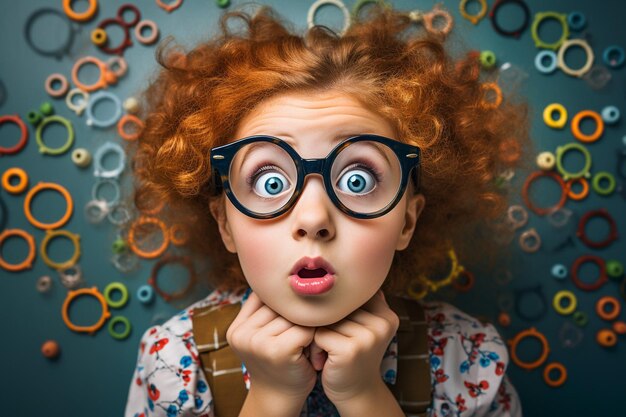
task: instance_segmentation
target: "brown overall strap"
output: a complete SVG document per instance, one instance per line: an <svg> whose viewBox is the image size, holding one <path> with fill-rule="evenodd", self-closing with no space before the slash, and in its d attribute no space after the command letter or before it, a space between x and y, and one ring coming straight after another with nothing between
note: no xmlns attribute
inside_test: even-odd
<svg viewBox="0 0 626 417"><path fill-rule="evenodd" d="M244 403L247 393L242 373L241 362L239 358L228 344L226 338L226 332L241 308L241 303L219 306L210 306L193 310L191 317L194 336L202 365L202 369L209 385L212 394L215 413L216 417L237 417Z"/></svg>
<svg viewBox="0 0 626 417"><path fill-rule="evenodd" d="M388 385L402 409L406 413L420 417L428 415L428 411L431 407L432 397L432 387L429 356L428 337L428 329L423 309L417 301L387 295L386 299L391 309L398 315L400 322L397 334L398 344L398 355L396 385Z"/></svg>

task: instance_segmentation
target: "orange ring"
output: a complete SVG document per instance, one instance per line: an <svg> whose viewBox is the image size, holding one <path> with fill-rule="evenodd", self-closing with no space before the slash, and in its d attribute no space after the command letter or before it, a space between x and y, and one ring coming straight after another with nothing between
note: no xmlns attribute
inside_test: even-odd
<svg viewBox="0 0 626 417"><path fill-rule="evenodd" d="M617 336L612 330L608 329L602 329L597 332L596 336L596 340L601 346L606 347L611 347L616 345L617 341Z"/></svg>
<svg viewBox="0 0 626 417"><path fill-rule="evenodd" d="M626 334L626 322L622 321L617 321L613 323L612 328L615 333L621 335Z"/></svg>
<svg viewBox="0 0 626 417"><path fill-rule="evenodd" d="M570 199L575 200L581 200L587 197L589 193L589 182L583 177L574 179L570 179L566 184L567 194ZM577 182L581 184L583 188L581 192L577 193L573 192L572 186Z"/></svg>
<svg viewBox="0 0 626 417"><path fill-rule="evenodd" d="M75 12L71 7L72 0L63 0L63 8L66 15L71 19L76 21L83 22L87 21L94 17L97 9L98 4L97 0L89 0L89 5L88 9L81 13Z"/></svg>
<svg viewBox="0 0 626 417"><path fill-rule="evenodd" d="M169 230L170 241L175 245L179 246L183 245L187 242L189 238L189 234L187 230L183 228L180 224L177 223L171 226Z"/></svg>
<svg viewBox="0 0 626 417"><path fill-rule="evenodd" d="M482 83L481 88L486 91L491 90L495 92L496 96L495 100L492 102L487 101L484 97L481 102L481 106L486 109L494 109L500 106L502 102L502 93L500 87L494 82Z"/></svg>
<svg viewBox="0 0 626 417"><path fill-rule="evenodd" d="M92 92L102 88L106 88L110 84L115 84L117 77L112 71L110 71L106 63L92 56L85 56L76 61L72 69L72 80L79 89L85 92ZM78 79L78 71L80 67L87 63L93 63L100 69L100 79L93 84L89 85L81 83Z"/></svg>
<svg viewBox="0 0 626 417"><path fill-rule="evenodd" d="M576 114L572 120L571 125L571 130L573 134L576 138L582 142L589 143L597 141L601 137L604 130L604 122L601 116L597 112L590 110L583 110ZM580 129L580 123L585 117L589 117L593 119L596 123L596 129L594 133L590 135L584 135Z"/></svg>
<svg viewBox="0 0 626 417"><path fill-rule="evenodd" d="M136 116L129 114L125 114L119 119L117 126L119 136L126 140L130 141L138 139L141 131L144 127L143 121ZM128 123L134 123L137 127L137 131L133 133L129 133L125 131L124 126Z"/></svg>
<svg viewBox="0 0 626 417"><path fill-rule="evenodd" d="M543 376L545 381L547 385L555 388L560 386L564 384L567 378L567 371L564 365L557 362L553 362L549 364L544 368ZM552 370L556 370L560 372L559 378L555 380L550 378L550 373Z"/></svg>
<svg viewBox="0 0 626 417"><path fill-rule="evenodd" d="M562 177L551 171L535 171L528 176L522 188L522 197L527 207L535 213L540 216L548 215L562 208L565 203L568 194L565 183ZM545 176L550 177L558 183L562 190L560 199L558 203L551 207L543 208L534 206L534 205L530 199L529 192L530 185L535 179Z"/></svg>
<svg viewBox="0 0 626 417"><path fill-rule="evenodd" d="M49 183L41 182L29 190L24 201L24 212L27 218L32 225L41 229L50 230L62 227L68 221L72 214L73 208L73 201L68 191L61 185L54 183ZM48 224L40 222L34 218L30 210L30 206L32 199L35 194L44 189L50 189L58 191L65 199L67 204L67 208L63 217L56 222Z"/></svg>
<svg viewBox="0 0 626 417"><path fill-rule="evenodd" d="M600 318L607 321L611 321L616 319L619 315L621 311L621 306L617 298L612 296L604 296L599 299L596 304L596 312ZM608 303L612 306L612 311L608 312L604 309Z"/></svg>
<svg viewBox="0 0 626 417"><path fill-rule="evenodd" d="M540 367L546 360L550 350L548 342L544 335L533 327L520 332L512 340L508 341L510 348L510 356L514 363L523 369L530 370ZM516 351L518 343L525 337L535 337L542 343L543 349L542 355L534 362L522 362L517 355Z"/></svg>
<svg viewBox="0 0 626 417"><path fill-rule="evenodd" d="M163 221L153 217L141 216L131 225L128 235L128 242L131 249L134 253L141 257L149 259L155 258L163 254L168 246L170 238L168 231ZM163 236L163 241L160 247L151 252L146 252L137 247L135 243L135 228L138 226L144 224L155 224L161 229Z"/></svg>
<svg viewBox="0 0 626 417"><path fill-rule="evenodd" d="M21 229L5 229L0 235L0 248L5 239L11 236L18 236L23 238L27 243L29 247L29 253L24 261L18 264L8 264L0 255L0 267L13 272L28 269L32 267L32 263L35 257L35 244L33 236L27 232Z"/></svg>
<svg viewBox="0 0 626 417"><path fill-rule="evenodd" d="M25 171L21 168L17 167L13 167L5 171L2 176L2 185L6 191L12 194L18 194L23 192L27 188L28 184L28 176ZM11 185L10 180L14 176L18 177L19 183L15 185Z"/></svg>
<svg viewBox="0 0 626 417"><path fill-rule="evenodd" d="M77 332L94 333L102 327L107 319L111 316L104 296L98 291L96 287L92 287L91 289L85 288L79 289L75 291L69 291L63 304L62 309L62 319L70 330ZM102 315L97 323L91 326L78 326L73 324L69 319L68 310L72 300L81 295L91 295L99 301L102 307Z"/></svg>
<svg viewBox="0 0 626 417"><path fill-rule="evenodd" d="M459 272L456 278L452 281L452 285L455 290L462 292L466 292L470 291L473 287L475 283L475 278L474 274L466 269ZM465 282L463 283L460 282L461 278L465 278Z"/></svg>

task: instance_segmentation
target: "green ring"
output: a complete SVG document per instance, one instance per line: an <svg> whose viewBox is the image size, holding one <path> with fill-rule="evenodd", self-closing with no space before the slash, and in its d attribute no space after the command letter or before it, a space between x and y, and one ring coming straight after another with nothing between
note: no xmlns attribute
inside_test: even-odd
<svg viewBox="0 0 626 417"><path fill-rule="evenodd" d="M489 50L485 50L480 53L479 58L480 63L483 68L487 69L491 69L495 66L496 62L496 56L494 52Z"/></svg>
<svg viewBox="0 0 626 417"><path fill-rule="evenodd" d="M120 308L124 306L128 300L129 295L127 287L123 283L119 282L112 282L105 287L103 294L106 301L108 305L112 308ZM110 293L115 290L119 290L121 293L121 299L117 301L111 300Z"/></svg>
<svg viewBox="0 0 626 417"><path fill-rule="evenodd" d="M121 340L126 339L129 335L131 331L131 325L129 319L123 316L115 316L109 321L108 330L111 336L117 340ZM125 326L125 330L122 332L116 332L114 327L118 322L123 324Z"/></svg>
<svg viewBox="0 0 626 417"><path fill-rule="evenodd" d="M608 260L605 265L606 267L606 271L608 276L615 279L619 278L623 275L624 271L624 267L622 263L617 260Z"/></svg>
<svg viewBox="0 0 626 417"><path fill-rule="evenodd" d="M587 314L581 311L576 311L573 315L572 317L574 321L578 326L582 327L586 326L588 322L588 318Z"/></svg>
<svg viewBox="0 0 626 417"><path fill-rule="evenodd" d="M64 153L72 146L74 139L74 131L71 122L62 116L54 115L44 118L37 128L36 133L36 140L39 146L39 152L42 154L58 155ZM59 148L53 149L45 145L42 138L42 133L45 126L53 122L57 122L65 126L68 131L68 137L66 143Z"/></svg>
<svg viewBox="0 0 626 417"><path fill-rule="evenodd" d="M372 3L378 4L383 7L390 7L390 4L383 0L360 0L356 2L352 9L352 18L355 19L357 18L360 11L365 5Z"/></svg>
<svg viewBox="0 0 626 417"><path fill-rule="evenodd" d="M536 13L531 28L531 34L537 48L557 50L569 36L569 27L567 23L567 15L551 11L543 12ZM550 18L555 19L561 23L562 27L562 34L560 39L552 43L546 43L539 38L538 31L539 26L542 20Z"/></svg>
<svg viewBox="0 0 626 417"><path fill-rule="evenodd" d="M216 4L217 2L218 7L223 8L225 8L229 6L230 4L230 0L217 0Z"/></svg>
<svg viewBox="0 0 626 417"><path fill-rule="evenodd" d="M593 177L592 182L592 187L597 194L604 195L608 195L612 193L615 189L616 183L614 176L610 173L605 171L597 172ZM600 185L600 181L603 179L607 179L609 183L607 187L603 188Z"/></svg>
<svg viewBox="0 0 626 417"><path fill-rule="evenodd" d="M570 179L575 179L583 177L590 177L589 171L591 167L591 156L588 150L581 144L573 142L565 145L557 147L556 154L556 166L558 171L566 182ZM578 150L584 155L585 159L585 164L582 170L572 173L565 170L562 164L562 158L565 153L571 150Z"/></svg>

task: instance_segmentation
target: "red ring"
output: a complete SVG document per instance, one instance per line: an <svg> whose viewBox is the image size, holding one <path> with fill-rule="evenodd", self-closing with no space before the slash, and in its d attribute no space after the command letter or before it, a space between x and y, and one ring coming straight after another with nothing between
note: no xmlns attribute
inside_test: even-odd
<svg viewBox="0 0 626 417"><path fill-rule="evenodd" d="M28 130L25 124L18 114L13 115L8 115L0 116L0 124L8 122L12 122L18 125L21 131L21 135L20 139L16 145L10 148L0 147L0 155L5 154L14 154L22 150L25 146L27 142L28 136Z"/></svg>
<svg viewBox="0 0 626 417"><path fill-rule="evenodd" d="M581 217L576 234L579 239L587 246L593 248L603 248L607 246L612 242L618 238L617 230L617 226L614 220L606 209L602 208L597 210L593 210L586 213ZM602 241L596 242L591 240L586 236L585 231L587 223L592 217L602 217L609 223L610 229L609 235Z"/></svg>
<svg viewBox="0 0 626 417"><path fill-rule="evenodd" d="M462 292L469 292L473 287L475 283L475 277L473 273L466 269L463 269L452 282L452 285L455 290ZM465 282L461 282L462 278L465 278Z"/></svg>
<svg viewBox="0 0 626 417"><path fill-rule="evenodd" d="M592 291L596 290L606 283L608 280L606 272L606 266L603 259L594 255L583 255L576 259L571 268L571 278L574 284L580 289L586 291ZM593 284L587 284L581 281L578 276L578 271L581 265L586 262L594 262L600 269L600 273L598 279Z"/></svg>
<svg viewBox="0 0 626 417"><path fill-rule="evenodd" d="M183 256L177 256L169 255L159 260L153 267L151 275L147 283L152 286L157 294L158 294L166 301L168 301L183 298L191 289L195 283L196 279L196 275L194 267L189 257ZM174 293L168 293L160 289L157 282L157 279L160 269L168 263L177 263L181 264L189 270L189 281L186 287L179 291Z"/></svg>
<svg viewBox="0 0 626 417"><path fill-rule="evenodd" d="M538 215L542 216L547 215L563 207L567 198L567 188L563 179L553 171L535 171L528 176L524 184L522 191L522 196L527 207ZM529 189L532 182L540 177L544 177L545 176L550 177L556 181L561 188L561 196L559 202L554 206L546 208L542 208L534 206L529 197Z"/></svg>

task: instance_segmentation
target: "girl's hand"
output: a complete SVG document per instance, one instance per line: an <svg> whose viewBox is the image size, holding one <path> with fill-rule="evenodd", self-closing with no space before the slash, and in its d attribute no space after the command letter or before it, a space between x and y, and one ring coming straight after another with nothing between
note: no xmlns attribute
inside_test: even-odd
<svg viewBox="0 0 626 417"><path fill-rule="evenodd" d="M311 359L315 369L322 369L322 382L325 394L335 405L370 392L377 392L383 383L380 371L380 367L384 354L399 326L399 318L388 306L381 291L380 291L364 305L341 321L330 326L318 328L315 333L313 345L311 347ZM322 359L327 355L326 360Z"/></svg>
<svg viewBox="0 0 626 417"><path fill-rule="evenodd" d="M229 344L242 360L250 373L251 391L276 395L296 401L302 401L301 405L315 385L316 379L316 373L309 360L304 353L304 348L311 344L316 329L295 325L276 313L263 303L255 293L251 293L227 331L226 337Z"/></svg>

